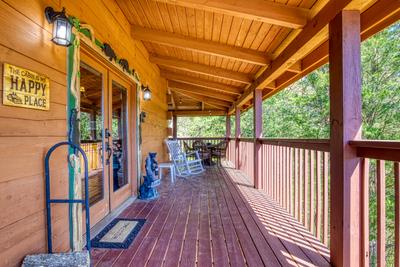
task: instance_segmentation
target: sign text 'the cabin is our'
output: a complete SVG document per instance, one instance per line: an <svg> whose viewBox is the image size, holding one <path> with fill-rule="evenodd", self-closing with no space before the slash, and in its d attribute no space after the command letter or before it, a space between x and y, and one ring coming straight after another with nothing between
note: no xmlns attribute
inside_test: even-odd
<svg viewBox="0 0 400 267"><path fill-rule="evenodd" d="M4 62L3 81L3 104L5 105L44 110L49 110L50 106L50 95L49 80L46 76L18 67L5 63Z"/></svg>

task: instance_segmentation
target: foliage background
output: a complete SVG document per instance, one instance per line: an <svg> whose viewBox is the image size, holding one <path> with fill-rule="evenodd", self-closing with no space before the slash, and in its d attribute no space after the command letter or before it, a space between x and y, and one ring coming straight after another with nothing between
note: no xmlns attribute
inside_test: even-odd
<svg viewBox="0 0 400 267"><path fill-rule="evenodd" d="M400 139L400 114L399 110L400 92L400 23L397 23L362 43L362 63L363 137L369 139ZM329 66L325 65L263 102L263 136L274 138L329 138ZM198 117L178 118L178 137L216 137L225 135L225 117L213 117ZM251 109L241 115L241 129L243 137L252 137L253 123L253 113ZM232 124L232 135L234 135L234 124Z"/></svg>

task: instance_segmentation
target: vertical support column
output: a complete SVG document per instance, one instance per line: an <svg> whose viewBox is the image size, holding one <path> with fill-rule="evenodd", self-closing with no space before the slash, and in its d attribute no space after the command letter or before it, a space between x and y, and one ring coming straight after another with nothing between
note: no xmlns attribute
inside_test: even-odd
<svg viewBox="0 0 400 267"><path fill-rule="evenodd" d="M258 189L261 188L261 161L261 145L259 140L262 136L262 90L255 89L253 93L254 95L253 100L254 98L254 108L253 112L254 116L253 120L254 126L254 182L254 187Z"/></svg>
<svg viewBox="0 0 400 267"><path fill-rule="evenodd" d="M176 139L177 137L177 116L175 115L174 114L172 118L173 120L173 139Z"/></svg>
<svg viewBox="0 0 400 267"><path fill-rule="evenodd" d="M360 11L342 11L330 22L329 29L330 86L330 115L331 131L330 135L331 159L331 184L330 201L331 205L330 230L331 263L335 266L359 266L360 258L360 177L360 160L356 154L356 149L349 146L348 141L361 138L361 92L360 27Z"/></svg>
<svg viewBox="0 0 400 267"><path fill-rule="evenodd" d="M227 139L231 137L231 126L230 115L226 115L226 137Z"/></svg>
<svg viewBox="0 0 400 267"><path fill-rule="evenodd" d="M235 156L236 160L235 164L235 168L238 169L240 168L240 142L239 138L241 137L240 120L240 107L235 107Z"/></svg>

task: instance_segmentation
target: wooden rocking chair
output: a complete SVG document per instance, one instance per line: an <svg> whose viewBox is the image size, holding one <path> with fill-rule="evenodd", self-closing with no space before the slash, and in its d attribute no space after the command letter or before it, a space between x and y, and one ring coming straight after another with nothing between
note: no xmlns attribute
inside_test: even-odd
<svg viewBox="0 0 400 267"><path fill-rule="evenodd" d="M176 172L177 176L183 177L187 177L193 175L199 174L205 171L205 170L202 164L202 160L199 155L197 150L190 153L186 153L182 152L180 144L177 140L166 140L167 147L168 147L171 158L175 167ZM188 155L191 158L195 159L188 159Z"/></svg>

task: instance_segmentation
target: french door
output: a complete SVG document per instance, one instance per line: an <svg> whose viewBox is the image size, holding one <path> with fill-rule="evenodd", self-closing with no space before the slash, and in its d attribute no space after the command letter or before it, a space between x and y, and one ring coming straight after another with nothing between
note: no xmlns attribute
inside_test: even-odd
<svg viewBox="0 0 400 267"><path fill-rule="evenodd" d="M89 197L91 222L93 226L132 195L132 182L133 167L132 143L135 127L135 121L129 118L136 118L132 114L134 102L134 95L131 91L134 86L105 65L89 54L81 52L80 75L80 131L81 146L87 155L89 163Z"/></svg>

